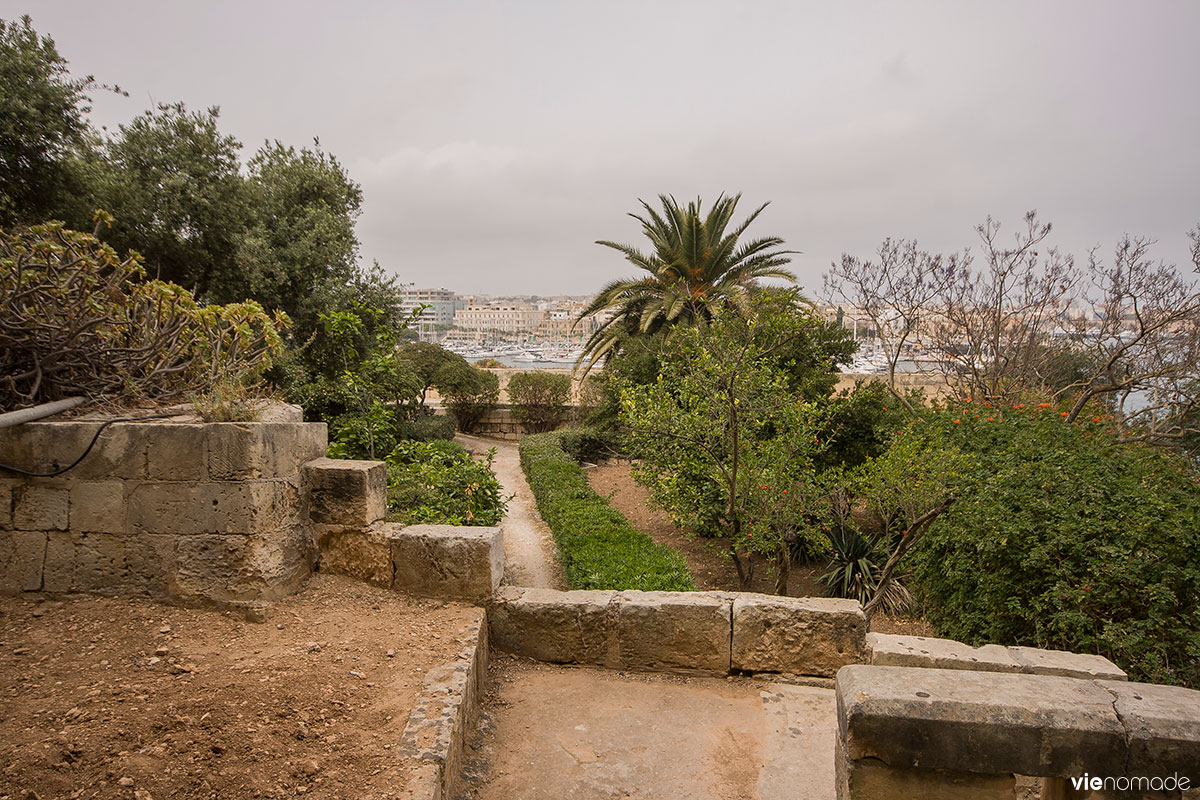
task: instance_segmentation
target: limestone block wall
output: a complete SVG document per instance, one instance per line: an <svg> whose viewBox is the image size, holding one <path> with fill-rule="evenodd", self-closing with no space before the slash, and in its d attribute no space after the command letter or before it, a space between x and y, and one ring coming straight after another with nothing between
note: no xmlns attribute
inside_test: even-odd
<svg viewBox="0 0 1200 800"><path fill-rule="evenodd" d="M303 467L311 490L310 514L320 551L320 570L348 575L378 586L421 595L485 604L503 577L503 536L500 528L435 525L406 526L386 522L386 475L384 462L338 460L323 458L311 461Z"/></svg>
<svg viewBox="0 0 1200 800"><path fill-rule="evenodd" d="M302 423L299 408L287 407L271 415L277 422L198 423L170 419L115 423L105 428L84 461L61 476L35 479L0 470L0 592L135 592L222 604L268 600L295 591L309 574L315 555L301 465L325 452L328 437L324 423ZM101 424L100 420L36 421L0 430L0 462L36 472L49 472L81 455Z"/></svg>
<svg viewBox="0 0 1200 800"><path fill-rule="evenodd" d="M550 663L585 664L620 669L725 675L731 672L772 672L831 677L841 666L865 660L865 619L857 601L820 598L796 598L725 592L558 591L546 589L503 587L494 595L489 611L490 640L499 649Z"/></svg>
<svg viewBox="0 0 1200 800"><path fill-rule="evenodd" d="M881 666L851 665L839 670L836 683L839 734L836 755L839 800L862 800L897 797L976 798L1014 798L1018 775L1044 778L1042 797L1179 797L1178 792L1141 791L1156 788L1131 781L1175 778L1175 788L1200 788L1200 692L1179 687L1045 675ZM1073 780L1085 777L1114 780L1094 794L1073 793Z"/></svg>

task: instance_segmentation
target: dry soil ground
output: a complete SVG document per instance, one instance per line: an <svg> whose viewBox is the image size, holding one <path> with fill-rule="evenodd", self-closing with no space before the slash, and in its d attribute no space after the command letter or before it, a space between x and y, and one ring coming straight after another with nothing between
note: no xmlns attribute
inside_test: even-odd
<svg viewBox="0 0 1200 800"><path fill-rule="evenodd" d="M427 669L455 658L465 643L465 629L480 609L412 598L335 576L316 575L305 592L275 603L264 623L249 623L229 613L174 607L139 598L74 597L55 600L0 597L0 800L67 798L125 798L129 799L294 797L383 799L404 788L405 767L394 753Z"/></svg>

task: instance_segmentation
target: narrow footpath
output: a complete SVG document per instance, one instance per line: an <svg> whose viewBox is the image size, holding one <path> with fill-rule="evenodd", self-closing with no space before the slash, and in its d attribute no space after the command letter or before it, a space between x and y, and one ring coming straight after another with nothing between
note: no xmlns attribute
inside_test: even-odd
<svg viewBox="0 0 1200 800"><path fill-rule="evenodd" d="M551 532L538 513L533 495L520 466L517 442L479 437L458 433L454 439L474 455L485 455L489 449L495 448L496 454L492 467L507 496L514 495L508 504L506 516L502 522L505 552L505 571L503 583L514 586L559 589L566 589Z"/></svg>

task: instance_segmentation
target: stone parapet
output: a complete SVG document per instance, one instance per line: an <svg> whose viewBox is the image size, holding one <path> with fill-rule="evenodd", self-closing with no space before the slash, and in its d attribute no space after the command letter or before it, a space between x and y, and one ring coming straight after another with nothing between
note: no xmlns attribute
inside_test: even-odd
<svg viewBox="0 0 1200 800"><path fill-rule="evenodd" d="M952 640L924 637L869 633L866 640L870 663L879 666L898 666L1049 675L1110 680L1126 680L1126 673L1106 658L1098 655L1023 647L1006 647L992 644L974 647Z"/></svg>
<svg viewBox="0 0 1200 800"><path fill-rule="evenodd" d="M145 593L194 601L237 605L275 598L297 590L309 574L315 555L301 464L324 455L327 439L325 424L283 421L210 424L162 419L112 423L101 430L102 420L38 421L0 430L0 462L33 472L50 472L71 463L92 446L77 466L55 477L30 477L0 471L0 591ZM296 418L299 411L290 407L265 417L277 421Z"/></svg>
<svg viewBox="0 0 1200 800"><path fill-rule="evenodd" d="M387 480L385 463L380 461L339 460L321 457L307 462L303 467L311 496L310 512L313 523L365 528L383 520L387 511Z"/></svg>
<svg viewBox="0 0 1200 800"><path fill-rule="evenodd" d="M837 673L838 740L838 800L910 796L914 787L922 787L918 796L944 798L1012 797L1016 775L1045 778L1050 791L1061 791L1070 779L1084 776L1147 777L1175 775L1188 778L1192 787L1200 786L1200 692L1175 687L1030 674L860 665L847 665Z"/></svg>
<svg viewBox="0 0 1200 800"><path fill-rule="evenodd" d="M840 666L862 660L864 623L861 609L855 601L828 601L721 592L654 592L572 591L503 587L495 594L489 612L492 640L498 649L551 663L582 664L618 669L725 675L731 672L781 672L830 677Z"/></svg>
<svg viewBox="0 0 1200 800"><path fill-rule="evenodd" d="M383 522L363 528L323 524L316 526L322 570L351 576L375 585L417 595L459 600L482 604L487 602L499 585L504 569L503 536L500 528L433 525L406 526Z"/></svg>

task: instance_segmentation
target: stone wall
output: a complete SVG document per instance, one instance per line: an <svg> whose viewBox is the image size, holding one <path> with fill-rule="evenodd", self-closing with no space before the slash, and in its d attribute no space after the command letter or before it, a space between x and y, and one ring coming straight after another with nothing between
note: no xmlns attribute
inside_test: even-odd
<svg viewBox="0 0 1200 800"><path fill-rule="evenodd" d="M879 666L899 666L1050 675L1066 677L1127 680L1126 673L1109 660L1099 655L1023 647L1008 647L992 644L974 647L952 640L922 637L869 633L866 640L870 663Z"/></svg>
<svg viewBox="0 0 1200 800"><path fill-rule="evenodd" d="M310 461L304 468L312 492L311 517L320 550L320 570L348 575L378 586L421 595L485 604L503 577L503 536L500 528L435 525L406 526L386 522L386 475L384 462L338 460L323 458Z"/></svg>
<svg viewBox="0 0 1200 800"><path fill-rule="evenodd" d="M302 423L298 407L273 408L273 422L200 423L193 417L113 423L103 430L91 451L77 466L57 477L33 478L0 470L0 592L132 592L204 602L234 605L272 599L296 590L309 575L316 553L308 522L307 494L301 464L324 454L327 441L324 423ZM87 449L102 420L83 419L67 421L39 421L0 430L0 462L32 471L47 472L71 462Z"/></svg>
<svg viewBox="0 0 1200 800"><path fill-rule="evenodd" d="M1072 779L1091 777L1125 779L1127 789L1131 778L1185 778L1192 789L1200 788L1200 692L1179 687L1044 675L919 668L852 665L839 670L836 685L839 734L837 750L838 800L861 800L916 796L954 800L972 798L1014 798L1019 776L1043 777L1043 797L1179 797L1179 793L1072 793Z"/></svg>
<svg viewBox="0 0 1200 800"><path fill-rule="evenodd" d="M497 649L551 663L596 665L605 668L724 675L733 672L770 672L832 677L839 667L864 660L866 624L857 601L819 598L793 598L740 593L706 592L572 591L503 587L495 595L489 611L490 638Z"/></svg>

